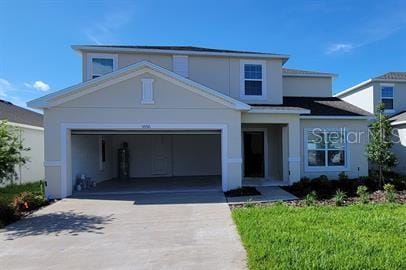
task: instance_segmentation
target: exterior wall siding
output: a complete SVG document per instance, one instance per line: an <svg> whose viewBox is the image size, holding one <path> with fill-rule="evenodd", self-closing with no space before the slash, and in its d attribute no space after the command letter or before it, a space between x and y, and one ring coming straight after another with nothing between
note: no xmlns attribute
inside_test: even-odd
<svg viewBox="0 0 406 270"><path fill-rule="evenodd" d="M332 93L332 79L323 77L307 77L299 76L295 77L291 76L283 76L283 96L291 96L314 97L331 97Z"/></svg>
<svg viewBox="0 0 406 270"><path fill-rule="evenodd" d="M396 157L398 161L397 165L394 169L395 172L405 175L406 173L406 125L400 125L395 127L396 129L394 134L398 137L394 139L396 143L393 144L392 150Z"/></svg>
<svg viewBox="0 0 406 270"><path fill-rule="evenodd" d="M356 178L360 176L368 176L368 162L365 154L365 150L368 140L368 120L318 120L302 119L300 122L300 140L301 144L300 148L301 154L301 175L311 178L315 178L321 175L327 175L329 179L338 179L338 176L341 171L328 171L312 172L306 171L304 163L305 162L304 157L305 156L304 149L304 135L305 129L310 128L333 129L344 129L348 132L361 135L357 141L357 143L348 143L347 148L349 160L347 160L349 167L345 173L351 178ZM348 139L352 140L355 138L351 135Z"/></svg>

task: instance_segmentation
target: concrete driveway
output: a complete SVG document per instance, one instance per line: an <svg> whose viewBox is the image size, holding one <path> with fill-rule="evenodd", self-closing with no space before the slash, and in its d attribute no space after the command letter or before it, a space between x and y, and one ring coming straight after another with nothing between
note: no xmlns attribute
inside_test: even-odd
<svg viewBox="0 0 406 270"><path fill-rule="evenodd" d="M230 211L221 192L168 193L96 196L84 198L73 198L65 199L38 211L31 216L9 226L0 232L0 260L2 269L163 269L245 269L245 253L230 215Z"/></svg>

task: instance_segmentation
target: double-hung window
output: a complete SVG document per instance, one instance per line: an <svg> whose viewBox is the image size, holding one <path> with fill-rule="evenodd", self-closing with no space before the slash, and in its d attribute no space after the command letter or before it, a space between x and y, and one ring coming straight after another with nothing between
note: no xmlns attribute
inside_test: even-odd
<svg viewBox="0 0 406 270"><path fill-rule="evenodd" d="M117 69L117 57L116 55L106 54L89 54L88 57L88 79L93 79L104 75L113 71Z"/></svg>
<svg viewBox="0 0 406 270"><path fill-rule="evenodd" d="M346 133L344 129L338 130L307 129L305 131L305 169L308 171L339 171L346 170L348 162L347 159L348 154L347 150Z"/></svg>
<svg viewBox="0 0 406 270"><path fill-rule="evenodd" d="M250 99L265 99L266 95L266 70L265 61L257 61L241 60L241 98Z"/></svg>
<svg viewBox="0 0 406 270"><path fill-rule="evenodd" d="M381 85L381 101L384 105L385 112L386 111L393 111L394 109L394 86L392 85L383 85L385 84Z"/></svg>

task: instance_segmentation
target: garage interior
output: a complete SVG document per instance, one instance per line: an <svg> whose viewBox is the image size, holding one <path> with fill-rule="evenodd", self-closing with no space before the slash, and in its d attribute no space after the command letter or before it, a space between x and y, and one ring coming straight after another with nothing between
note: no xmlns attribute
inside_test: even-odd
<svg viewBox="0 0 406 270"><path fill-rule="evenodd" d="M96 186L85 190L91 192L155 192L201 190L221 190L221 131L147 131L71 130L72 183L74 192L78 192L77 185L85 179L96 182Z"/></svg>

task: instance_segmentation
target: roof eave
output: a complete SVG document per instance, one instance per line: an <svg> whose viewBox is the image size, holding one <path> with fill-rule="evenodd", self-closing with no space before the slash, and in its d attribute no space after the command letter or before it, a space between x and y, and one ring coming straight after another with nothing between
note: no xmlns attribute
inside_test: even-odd
<svg viewBox="0 0 406 270"><path fill-rule="evenodd" d="M217 56L241 57L248 58L255 58L278 59L282 59L284 64L289 58L289 55L283 54L269 54L243 53L221 52L206 52L202 51L180 50L175 50L153 49L130 48L108 47L102 47L104 46L97 47L78 45L72 45L71 48L78 52L88 51L97 52L122 52L145 53L170 54L198 55Z"/></svg>
<svg viewBox="0 0 406 270"><path fill-rule="evenodd" d="M252 109L248 111L248 113L252 113L261 114L261 113L265 114L269 113L274 114L310 114L311 111L307 109L299 109L295 110L293 109L285 110L281 110L270 108L261 109L259 108L252 108Z"/></svg>
<svg viewBox="0 0 406 270"><path fill-rule="evenodd" d="M339 76L336 74L282 74L282 76L287 77L305 77L322 78L330 78L334 79Z"/></svg>
<svg viewBox="0 0 406 270"><path fill-rule="evenodd" d="M373 79L369 79L367 80L362 82L358 84L344 90L332 96L336 97L341 98L341 97L349 94L354 91L355 91L360 87L364 86L374 81Z"/></svg>
<svg viewBox="0 0 406 270"><path fill-rule="evenodd" d="M347 115L304 115L299 118L304 119L343 119L360 120L372 120L376 118L373 116Z"/></svg>

